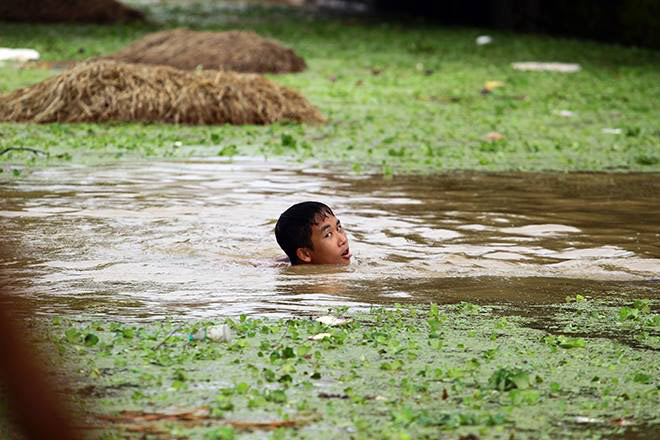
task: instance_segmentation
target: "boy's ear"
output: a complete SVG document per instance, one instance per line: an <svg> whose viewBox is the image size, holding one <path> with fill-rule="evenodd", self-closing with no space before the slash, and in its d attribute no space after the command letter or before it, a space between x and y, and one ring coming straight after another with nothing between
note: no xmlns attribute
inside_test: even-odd
<svg viewBox="0 0 660 440"><path fill-rule="evenodd" d="M312 259L312 257L310 251L308 248L298 248L296 251L296 255L299 261L300 261L304 263L310 263Z"/></svg>

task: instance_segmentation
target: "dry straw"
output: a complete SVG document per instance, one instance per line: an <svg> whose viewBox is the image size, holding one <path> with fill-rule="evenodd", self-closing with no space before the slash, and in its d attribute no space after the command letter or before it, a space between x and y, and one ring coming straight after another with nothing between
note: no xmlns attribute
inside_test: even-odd
<svg viewBox="0 0 660 440"><path fill-rule="evenodd" d="M132 63L166 65L186 70L199 68L251 73L273 73L302 72L306 67L305 61L291 50L274 41L263 38L251 31L203 32L184 29L175 29L150 34L115 53L103 58Z"/></svg>
<svg viewBox="0 0 660 440"><path fill-rule="evenodd" d="M258 75L204 70L188 72L168 67L126 64L109 61L98 61L81 64L61 74L29 87L17 90L0 97L0 120L6 121L48 123L53 122L87 122L120 121L163 122L193 124L266 124L284 120L300 122L323 122L323 116L298 92L278 85Z"/></svg>

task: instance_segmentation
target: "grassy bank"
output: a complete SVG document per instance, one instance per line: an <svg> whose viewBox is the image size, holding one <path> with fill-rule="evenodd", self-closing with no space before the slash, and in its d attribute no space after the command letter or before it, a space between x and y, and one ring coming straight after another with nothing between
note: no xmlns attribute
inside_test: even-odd
<svg viewBox="0 0 660 440"><path fill-rule="evenodd" d="M495 170L660 170L660 108L654 98L660 94L660 57L657 52L571 40L493 32L494 43L477 47L475 37L484 31L395 24L388 20L375 20L278 8L249 7L244 9L195 2L187 7L154 5L147 8L153 24L104 26L78 25L45 25L2 23L1 45L39 49L43 60L79 60L110 53L145 34L166 27L187 26L200 29L254 29L262 35L279 39L302 55L310 66L304 73L271 77L277 82L298 89L329 118L326 125L220 126L208 127L126 124L56 124L40 125L0 123L0 147L31 147L48 155L17 150L0 156L0 160L14 164L46 164L63 160L92 161L151 156L174 157L217 155L282 155L302 159L313 158L343 162L359 171L366 166L385 173L418 171L431 172L458 169ZM46 69L1 67L0 72L0 93L26 86L58 72ZM581 63L582 71L570 74L515 71L511 62L531 60ZM503 86L486 95L479 93L487 81L501 81ZM500 132L501 140L486 140L487 133Z"/></svg>
<svg viewBox="0 0 660 440"><path fill-rule="evenodd" d="M234 333L231 342L189 341L187 335L210 322L168 322L139 325L106 321L97 322L56 319L49 323L39 322L42 346L55 348L54 362L62 362L69 377L66 392L78 401L83 423L98 438L120 438L146 434L185 438L263 438L269 431L272 438L457 438L471 434L484 438L596 438L626 435L651 438L658 433L658 406L660 402L658 357L660 316L653 312L658 303L646 300L603 302L578 295L565 303L525 312L527 317L512 315L503 309L464 303L448 306L378 308L369 313L349 314L337 309L332 313L349 321L341 326L329 326L308 318L272 320L247 318L227 320Z"/></svg>

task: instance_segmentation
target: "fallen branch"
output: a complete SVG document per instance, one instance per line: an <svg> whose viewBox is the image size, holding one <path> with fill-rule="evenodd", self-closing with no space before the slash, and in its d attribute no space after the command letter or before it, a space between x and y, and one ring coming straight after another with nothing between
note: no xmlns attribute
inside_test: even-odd
<svg viewBox="0 0 660 440"><path fill-rule="evenodd" d="M40 154L47 155L49 154L44 151L27 147L8 147L0 151L0 155L2 155L8 152L13 151L26 151L31 152L35 154Z"/></svg>
<svg viewBox="0 0 660 440"><path fill-rule="evenodd" d="M140 411L121 411L118 415L102 414L95 414L94 417L102 420L106 420L114 422L129 423L136 423L144 421L153 421L172 420L177 421L182 420L186 421L197 420L205 420L213 418L207 408L201 408L193 411L174 413L148 413Z"/></svg>
<svg viewBox="0 0 660 440"><path fill-rule="evenodd" d="M316 418L311 419L289 420L283 420L268 422L252 422L230 421L225 422L234 428L247 431L258 430L274 430L282 427L289 428L296 428L310 423L316 420Z"/></svg>
<svg viewBox="0 0 660 440"><path fill-rule="evenodd" d="M154 351L158 350L170 337L174 335L175 332L179 331L182 327L183 326L178 326L168 334L154 349Z"/></svg>
<svg viewBox="0 0 660 440"><path fill-rule="evenodd" d="M174 421L182 423L188 426L207 424L211 421L216 421L239 430L249 431L258 430L274 430L280 428L295 428L317 421L317 416L303 419L295 419L260 422L221 420L211 414L207 408L200 408L192 411L171 413L150 413L139 411L123 411L116 415L106 414L91 414L95 418L112 422L108 424L92 424L78 425L78 429L120 429L132 432L139 432L155 434L167 432L163 427L159 426L158 422L167 421Z"/></svg>

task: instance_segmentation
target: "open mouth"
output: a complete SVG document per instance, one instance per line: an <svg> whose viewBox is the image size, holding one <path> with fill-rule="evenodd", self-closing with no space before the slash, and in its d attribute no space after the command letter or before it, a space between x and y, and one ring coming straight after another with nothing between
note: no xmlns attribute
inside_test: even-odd
<svg viewBox="0 0 660 440"><path fill-rule="evenodd" d="M341 257L346 259L350 259L352 255L349 248L347 248L341 255Z"/></svg>

